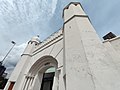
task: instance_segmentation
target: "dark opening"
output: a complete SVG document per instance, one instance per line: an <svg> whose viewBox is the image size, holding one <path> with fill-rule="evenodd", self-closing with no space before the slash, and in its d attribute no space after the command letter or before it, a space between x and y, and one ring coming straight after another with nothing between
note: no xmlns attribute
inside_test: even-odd
<svg viewBox="0 0 120 90"><path fill-rule="evenodd" d="M116 36L116 35L111 32L110 32L102 38L105 40L110 39L117 37Z"/></svg>
<svg viewBox="0 0 120 90"><path fill-rule="evenodd" d="M43 79L42 82L41 89L39 90L52 90L53 82L55 73L53 72L49 73L44 73Z"/></svg>
<svg viewBox="0 0 120 90"><path fill-rule="evenodd" d="M16 82L11 82L9 87L8 90L12 90L15 83Z"/></svg>

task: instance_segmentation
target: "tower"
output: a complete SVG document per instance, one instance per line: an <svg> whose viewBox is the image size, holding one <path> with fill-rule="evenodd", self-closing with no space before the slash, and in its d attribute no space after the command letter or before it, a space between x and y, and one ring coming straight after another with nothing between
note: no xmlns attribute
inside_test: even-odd
<svg viewBox="0 0 120 90"><path fill-rule="evenodd" d="M40 43L38 39L39 38L34 38L29 42L27 47L15 69L9 80L9 81L4 90L38 90L42 89L41 87L43 79L44 79L43 75L46 71L48 69L51 67L55 67L55 74L53 83L52 90L119 90L120 88L120 68L120 64L119 66L120 61L120 57L118 53L120 50L119 42L120 44L120 38L118 37L102 42L98 36L90 21L89 17L86 15L80 3L78 2L71 2L69 5L64 8L63 13L64 24L62 29L58 31L53 34L48 38L42 42ZM8 89L9 87L13 87L12 89ZM113 42L115 41L116 43Z"/></svg>
<svg viewBox="0 0 120 90"><path fill-rule="evenodd" d="M66 90L81 90L79 89L86 90L117 90L119 87L118 86L120 83L120 82L118 82L120 78L119 76L119 72L117 69L115 61L119 61L119 56L119 55L115 57L118 57L118 58L113 58L104 46L103 44L96 33L89 19L89 18L84 12L82 8L81 4L77 3L70 3L64 10L63 16L64 18L64 39L65 45L64 43L65 54L65 58L66 76ZM115 83L114 85L110 85L113 83ZM118 81L115 80L117 79Z"/></svg>
<svg viewBox="0 0 120 90"><path fill-rule="evenodd" d="M14 90L12 89L16 90L19 89L19 88L21 84L24 80L25 76L24 78L25 74L25 70L27 67L28 63L31 58L31 55L33 51L40 43L40 42L38 38L39 37L35 37L31 38L31 39L28 43L28 44L23 53L21 56L21 58L19 62L16 66L16 67L8 81L7 86L6 84L5 90ZM15 84L15 88L14 86Z"/></svg>

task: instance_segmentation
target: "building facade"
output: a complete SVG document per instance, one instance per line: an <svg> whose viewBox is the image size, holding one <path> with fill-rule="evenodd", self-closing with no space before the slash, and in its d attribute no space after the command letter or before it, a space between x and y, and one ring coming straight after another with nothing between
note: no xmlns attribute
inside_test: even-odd
<svg viewBox="0 0 120 90"><path fill-rule="evenodd" d="M120 88L120 37L116 37L111 39L108 39L103 42L101 41L92 25L90 20L89 18L85 13L80 3L76 2L71 2L69 5L64 8L63 13L64 24L62 29L53 34L48 38L42 42L37 38L39 37L34 37L29 41L27 46L24 52L21 56L21 59L15 68L4 90L119 90ZM46 72L50 67L54 67L54 74L48 73Z"/></svg>

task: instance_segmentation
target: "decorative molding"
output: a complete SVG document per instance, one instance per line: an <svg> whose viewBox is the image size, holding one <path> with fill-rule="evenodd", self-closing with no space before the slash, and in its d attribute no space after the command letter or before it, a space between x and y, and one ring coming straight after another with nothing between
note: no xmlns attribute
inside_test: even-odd
<svg viewBox="0 0 120 90"><path fill-rule="evenodd" d="M24 55L26 55L32 57L32 55L30 54L22 54L21 57Z"/></svg>
<svg viewBox="0 0 120 90"><path fill-rule="evenodd" d="M51 36L46 39L42 42L38 48L36 48L33 52L34 53L41 49L44 48L46 45L48 47L59 41L62 39L61 37L63 36L63 30L60 30L54 33ZM55 36L57 34L57 36ZM57 40L57 39L59 39ZM51 43L53 43L51 44ZM55 37L54 36L55 36ZM49 44L50 44L50 45ZM48 45L48 46L47 45ZM44 49L43 50L44 50Z"/></svg>

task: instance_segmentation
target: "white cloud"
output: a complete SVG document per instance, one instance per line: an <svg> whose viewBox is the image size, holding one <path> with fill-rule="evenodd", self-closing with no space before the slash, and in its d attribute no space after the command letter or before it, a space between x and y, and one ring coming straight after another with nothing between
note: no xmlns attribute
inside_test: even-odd
<svg viewBox="0 0 120 90"><path fill-rule="evenodd" d="M9 42L13 40L16 41L17 44L21 44L27 41L32 37L36 35L40 35L41 40L45 39L51 33L57 30L59 28L55 29L54 28L54 27L51 28L50 24L49 24L52 17L56 8L56 6L57 0L52 0L52 2L48 2L47 0L0 0L0 40L2 49L1 47L0 49L1 53L4 53L4 55L9 48L10 44Z"/></svg>

